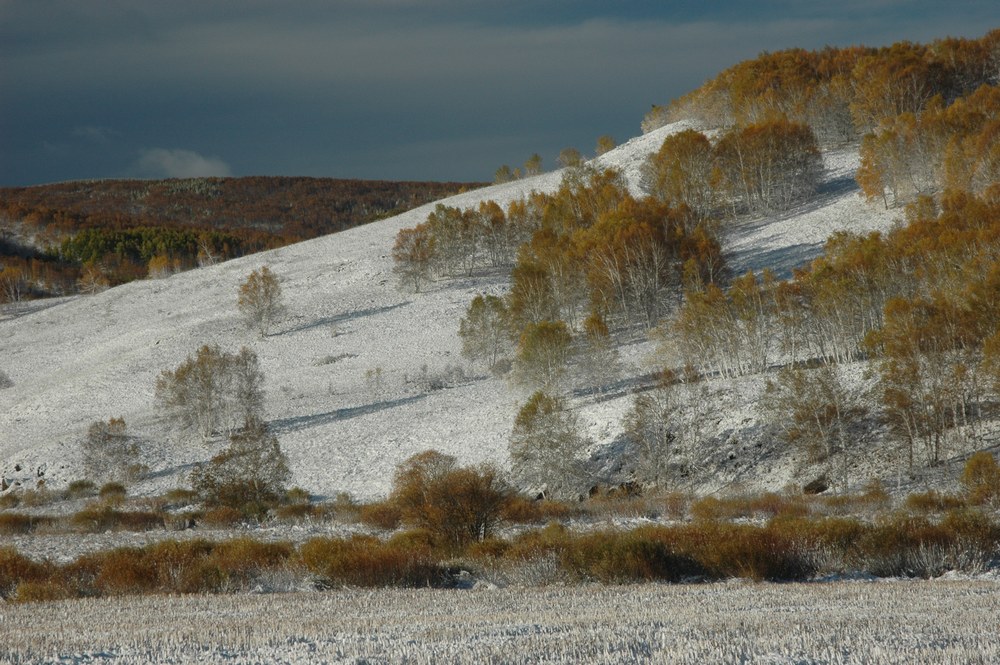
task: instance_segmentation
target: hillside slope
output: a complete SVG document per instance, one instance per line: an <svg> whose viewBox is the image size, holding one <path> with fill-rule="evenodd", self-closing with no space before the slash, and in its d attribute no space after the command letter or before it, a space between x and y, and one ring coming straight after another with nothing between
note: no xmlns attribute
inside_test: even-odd
<svg viewBox="0 0 1000 665"><path fill-rule="evenodd" d="M459 354L458 323L476 292L502 293L508 277L487 272L468 279L436 282L424 293L402 292L392 271L391 247L399 229L422 223L434 205L427 205L384 221L159 280L136 281L96 295L45 302L33 310L0 317L0 365L15 385L0 391L0 471L7 480L33 484L41 471L52 487L81 477L78 442L92 421L123 416L132 433L143 437L144 460L153 473L139 491L160 490L183 485L192 466L216 451L176 437L158 414L154 400L155 379L162 370L174 367L204 343L234 351L244 344L258 353L266 378L266 412L290 459L295 484L327 497L343 490L362 498L386 493L396 463L428 447L457 456L464 463L491 460L506 464L508 435L517 407L527 397L504 381L467 368L468 380L430 381L465 363ZM863 202L851 178L858 161L856 149L824 154L826 169L822 191L806 205L780 217L743 222L723 235L723 246L736 272L774 267L781 274L818 254L827 235L838 229L858 231L889 228L895 214ZM244 329L235 306L238 285L250 271L266 263L281 279L289 314L266 339L258 339ZM621 434L620 418L631 402L628 394L573 401L595 444L595 454ZM634 193L640 193L640 165L667 135L684 127L679 122L639 137L596 159L597 164L622 168ZM562 175L554 172L454 196L442 202L465 209L489 198L503 204L533 190L554 191ZM760 386L750 381L723 387L732 393L733 408L713 419L712 426L722 440L756 424L746 401ZM793 467L780 457L767 464L744 464L737 474L746 481L778 488L790 480ZM623 346L623 361L632 375L648 373L651 342ZM709 488L737 477L721 478L708 466L699 486Z"/></svg>

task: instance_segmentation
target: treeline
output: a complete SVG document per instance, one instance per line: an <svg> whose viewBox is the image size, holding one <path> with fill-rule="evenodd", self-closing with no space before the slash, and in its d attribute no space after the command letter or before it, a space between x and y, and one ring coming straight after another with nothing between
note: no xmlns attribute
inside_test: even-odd
<svg viewBox="0 0 1000 665"><path fill-rule="evenodd" d="M740 124L751 124L780 118L809 125L822 145L849 143L877 129L882 120L908 113L918 114L937 96L947 105L985 85L997 85L1000 72L1000 30L993 30L980 39L941 39L927 45L903 42L880 48L861 47L831 48L814 51L795 49L766 53L728 68L692 92L664 106L654 106L641 123L646 132L676 120L689 119L708 127L725 127Z"/></svg>
<svg viewBox="0 0 1000 665"><path fill-rule="evenodd" d="M249 177L150 181L128 180L86 181L32 187L0 189L0 221L7 232L0 243L0 269L9 271L4 283L17 283L16 291L21 298L56 295L163 274L276 247L356 226L441 198L477 184L372 181L277 177Z"/></svg>

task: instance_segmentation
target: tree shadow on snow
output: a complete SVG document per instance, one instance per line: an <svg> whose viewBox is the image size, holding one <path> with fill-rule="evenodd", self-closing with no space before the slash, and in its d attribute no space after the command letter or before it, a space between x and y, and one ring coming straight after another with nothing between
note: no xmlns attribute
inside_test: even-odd
<svg viewBox="0 0 1000 665"><path fill-rule="evenodd" d="M319 327L334 325L348 321L365 317L384 313L410 304L413 301L405 301L385 306L347 312L328 317L322 318L275 333L269 336L279 336L301 332Z"/></svg>
<svg viewBox="0 0 1000 665"><path fill-rule="evenodd" d="M794 245L786 246L762 252L753 248L732 253L726 258L734 275L743 275L749 270L756 272L768 267L780 279L786 279L791 277L793 269L801 266L822 254L824 243L802 243Z"/></svg>
<svg viewBox="0 0 1000 665"><path fill-rule="evenodd" d="M274 420L268 423L276 434L291 432L328 424L370 414L415 402L426 397L425 393L412 396L354 407L339 409L325 413Z"/></svg>

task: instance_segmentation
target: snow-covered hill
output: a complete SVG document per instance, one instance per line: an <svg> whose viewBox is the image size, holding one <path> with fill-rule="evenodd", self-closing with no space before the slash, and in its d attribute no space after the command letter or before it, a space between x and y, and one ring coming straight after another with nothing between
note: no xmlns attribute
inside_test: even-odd
<svg viewBox="0 0 1000 665"><path fill-rule="evenodd" d="M467 367L459 353L458 322L476 292L501 293L507 278L492 273L465 280L440 281L418 295L401 291L392 270L391 248L397 231L424 221L432 205L363 227L163 279L134 282L96 295L39 303L32 308L0 316L0 367L15 385L0 391L0 470L6 479L33 484L41 471L50 487L80 478L79 443L90 422L123 416L131 433L143 437L144 461L153 473L140 490L157 491L183 485L192 464L206 459L216 451L177 437L158 414L154 400L154 383L161 370L175 367L202 344L216 344L231 352L246 344L259 355L266 378L266 413L290 459L296 484L326 496L345 490L358 497L373 497L387 491L395 465L413 453L430 448L455 455L464 463L488 460L507 463L506 441L517 407L526 397L503 381ZM822 193L807 205L782 217L742 223L724 237L724 246L736 271L774 267L780 274L818 254L827 235L838 229L857 231L888 228L894 216L864 202L853 183L857 152L849 149L825 154L827 170ZM288 314L264 340L244 329L236 308L237 285L254 269L266 264L281 278ZM640 164L669 134L685 127L677 123L634 139L597 159L598 164L622 168L634 192L639 194ZM620 433L620 417L631 401L625 397L573 402L596 443L608 443ZM554 191L562 175L554 172L458 195L442 202L464 208L490 198L503 204L533 190ZM425 379L463 365L472 379L453 387L431 389ZM653 348L648 342L623 348L624 362L638 375ZM738 427L745 415L737 408L719 420L719 427ZM772 478L761 471L764 482L781 483L780 473Z"/></svg>

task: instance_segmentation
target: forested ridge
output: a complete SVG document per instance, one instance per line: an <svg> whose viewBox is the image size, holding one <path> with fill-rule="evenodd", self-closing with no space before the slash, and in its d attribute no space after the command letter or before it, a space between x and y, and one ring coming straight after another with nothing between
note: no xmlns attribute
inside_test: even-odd
<svg viewBox="0 0 1000 665"><path fill-rule="evenodd" d="M147 276L156 276L210 262L253 253L324 235L395 214L476 185L472 183L434 183L351 180L297 177L245 177L154 180L115 180L81 181L30 187L0 188L0 295L0 302L92 290Z"/></svg>

